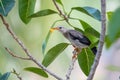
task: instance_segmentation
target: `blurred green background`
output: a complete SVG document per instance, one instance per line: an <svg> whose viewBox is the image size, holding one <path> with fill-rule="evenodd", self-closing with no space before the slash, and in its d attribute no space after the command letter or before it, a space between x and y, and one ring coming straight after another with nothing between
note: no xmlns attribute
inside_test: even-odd
<svg viewBox="0 0 120 80"><path fill-rule="evenodd" d="M42 44L50 28L54 21L60 19L60 17L56 15L51 15L43 17L37 18L33 18L29 24L24 24L21 20L18 13L18 1L16 0L15 6L14 7L6 18L5 17L6 20L10 25L13 30L16 34L24 43L36 59L41 62L44 56L42 52ZM50 76L49 75L49 79L41 77L35 74L28 72L24 71L23 69L26 67L37 66L33 62L21 60L14 58L5 51L4 47L10 48L16 55L23 56L25 57L26 56L22 50L12 37L10 35L0 20L0 72L3 73L10 71L12 71L13 67L17 72L19 72L23 79L24 80L54 80L56 79ZM119 58L120 54L117 53L120 53L119 47L120 41L118 40L110 49L106 49L105 45L104 48L100 63L98 68L97 69L94 80L119 80L120 74L120 72L112 71L108 70L106 67L109 65L115 65L120 66ZM69 46L48 68L52 71L61 76L61 77L65 77L65 75L72 57L72 50L73 50L72 46ZM100 10L100 0L62 0L63 3L67 12L71 11L70 10L70 8L78 6L82 7L83 6L89 6L97 8ZM86 15L76 11L73 11L72 13L72 17L80 18L81 19L87 22L92 26L98 31L100 32L100 22ZM46 50L47 51L52 47L59 43L64 42L68 42L59 32L55 31L56 32L53 32L49 40ZM55 6L53 5L52 0L37 0L36 5L35 12L36 12L43 9L51 9L55 10ZM84 80L87 78L86 77L82 72L79 67L78 63L76 62L72 73L71 80ZM120 1L118 0L107 0L107 11L113 11L120 5ZM64 26L70 28L71 28L67 23L63 22L59 22L54 26ZM72 22L70 23L76 27L82 28L79 22L77 21L70 21ZM12 74L9 79L10 80L18 80L15 75Z"/></svg>

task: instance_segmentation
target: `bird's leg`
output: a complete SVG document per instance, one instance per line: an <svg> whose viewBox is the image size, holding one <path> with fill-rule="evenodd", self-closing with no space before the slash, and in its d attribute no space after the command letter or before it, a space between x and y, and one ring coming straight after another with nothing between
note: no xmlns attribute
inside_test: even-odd
<svg viewBox="0 0 120 80"><path fill-rule="evenodd" d="M72 45L74 48L72 59L76 58L76 50L77 48L73 45Z"/></svg>
<svg viewBox="0 0 120 80"><path fill-rule="evenodd" d="M77 55L75 54L73 54L72 59L76 59L77 57Z"/></svg>
<svg viewBox="0 0 120 80"><path fill-rule="evenodd" d="M75 47L74 45L75 50L74 48L72 59L76 59L78 54L80 53L80 49Z"/></svg>

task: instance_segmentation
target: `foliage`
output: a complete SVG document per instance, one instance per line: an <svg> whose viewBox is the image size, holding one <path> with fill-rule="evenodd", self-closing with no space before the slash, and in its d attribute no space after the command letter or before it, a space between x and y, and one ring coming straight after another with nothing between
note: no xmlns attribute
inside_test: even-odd
<svg viewBox="0 0 120 80"><path fill-rule="evenodd" d="M10 77L10 72L7 72L2 75L0 75L0 80L8 80L9 75Z"/></svg>
<svg viewBox="0 0 120 80"><path fill-rule="evenodd" d="M85 32L89 33L97 38L101 37L100 36L100 33L93 28L91 28L93 27L89 25L89 24L82 20L79 20Z"/></svg>
<svg viewBox="0 0 120 80"><path fill-rule="evenodd" d="M64 48L65 50L66 48L69 44L65 43L61 43L59 44L58 44L50 49L45 56L43 60L42 64L47 67L51 62L52 64L52 60L53 62L55 58L62 52L63 52Z"/></svg>
<svg viewBox="0 0 120 80"><path fill-rule="evenodd" d="M24 68L24 70L35 73L36 74L37 74L46 78L48 78L48 77L47 73L43 70L39 68L33 67L26 67L28 68Z"/></svg>
<svg viewBox="0 0 120 80"><path fill-rule="evenodd" d="M73 7L72 10L76 10L88 15L94 18L95 19L99 20L100 22L101 20L101 16L99 15L101 15L99 10L94 8L85 6L86 7Z"/></svg>
<svg viewBox="0 0 120 80"><path fill-rule="evenodd" d="M111 11L107 12L108 21L109 20L110 20L113 14L113 13L114 12Z"/></svg>
<svg viewBox="0 0 120 80"><path fill-rule="evenodd" d="M50 9L45 9L47 10L42 10L35 13L29 16L30 18L39 17L45 16L48 15L57 13L57 12Z"/></svg>
<svg viewBox="0 0 120 80"><path fill-rule="evenodd" d="M32 14L33 14L35 6L36 0L19 0L19 15L22 21L26 24L32 19L27 16L30 16Z"/></svg>
<svg viewBox="0 0 120 80"><path fill-rule="evenodd" d="M0 0L0 14L4 15L2 16L7 16L9 12L13 7L15 3L15 1L13 0Z"/></svg>
<svg viewBox="0 0 120 80"><path fill-rule="evenodd" d="M109 44L109 46L114 42L120 37L120 22L119 21L120 17L119 13L120 15L120 8L118 8L112 15L112 11L111 13L108 13L108 16L110 20L109 19L108 26L108 36L107 40L110 40L105 43Z"/></svg>
<svg viewBox="0 0 120 80"><path fill-rule="evenodd" d="M96 41L93 40L99 38L100 33L98 32L93 28L86 22L82 20L79 19L73 18L70 17L71 15L73 10L76 10L85 14L87 14L89 16L95 19L97 19L98 21L101 21L101 15L99 10L91 7L85 6L85 7L73 7L73 8L71 8L71 11L67 15L63 5L64 6L61 0L56 0L57 3L63 6L63 12L64 12L65 16L68 16L68 19L73 19L73 20L76 19L76 20L79 20L81 24L82 24L84 31L84 32L86 34L87 38L89 36L89 38L91 38L92 43L95 43ZM42 63L44 66L48 66L50 63L52 63L52 61L54 61L55 58L68 46L68 44L67 45L59 44L57 46L55 46L49 50L45 56ZM35 18L35 17L42 17L42 16L46 16L47 15L58 13L59 16L59 11L57 12L52 10L54 10L46 9L46 10L42 10L36 13L31 14L29 17L31 18ZM45 41L42 48L43 49L43 53L46 47L47 42ZM85 69L82 68L83 71L87 76L89 72L88 71L90 71L90 69L86 71ZM91 67L93 60L91 60L91 62L87 63L90 64L89 67ZM64 15L61 15L61 13L60 13L60 17L63 19L64 19ZM87 57L87 55L81 55L81 57L84 57L85 56ZM80 66L83 66L84 67L84 65L83 64L80 64ZM91 37L88 35L89 34L93 35ZM90 55L89 59L92 59ZM87 58L84 58L86 62ZM67 22L68 24L71 24L71 23ZM47 41L49 37L47 37ZM50 36L50 33L48 35ZM91 37L94 37L94 38L91 38ZM90 51L87 49L87 51ZM97 44L95 46L97 46ZM85 52L83 52L85 54ZM80 61L80 59L78 61ZM75 27L74 28L76 29ZM98 39L97 42L98 42ZM53 26L52 26L53 27ZM80 29L79 29L80 30ZM91 52L92 53L92 52ZM94 59L94 58L93 58Z"/></svg>
<svg viewBox="0 0 120 80"><path fill-rule="evenodd" d="M81 6L73 7L72 7L70 12L66 13L64 6L61 0L54 0L61 6L63 7L61 9L63 13L62 15L59 10L57 11L49 9L47 9L41 10L35 13L34 12L36 1L37 0L20 0L18 1L19 7L19 16L23 22L23 23L28 24L31 20L33 18L42 17L53 14L59 15L61 18L61 20L58 20L53 23L51 27L54 27L55 23L61 21L66 21L68 24L69 25L74 28L74 29L79 31L86 35L91 41L92 43L90 47L82 50L81 54L78 55L78 61L79 65L86 76L88 76L89 73L94 60L94 56L92 50L91 52L90 48L98 45L99 37L100 37L100 33L94 29L94 27L89 24L85 21L80 19L71 17L72 12L75 10L76 10L84 14L86 14L86 16L89 16L99 21L101 21L101 14L99 10L95 8L89 6L79 7ZM110 47L112 43L116 41L120 36L120 26L119 22L120 16L120 8L119 8L113 13L114 12L109 12L107 13L109 22L108 25L108 34L106 36L106 40L105 40L107 48L108 47ZM49 49L44 58L42 62L43 65L47 67L58 57L58 55L62 53L69 45L68 43L60 43L50 49ZM1 0L0 3L0 14L3 16L7 16L8 14L14 6L15 2L14 0ZM35 73L39 75L47 78L48 77L47 73L43 70L35 67L28 67L24 69L27 71L29 71ZM70 19L74 20L78 20L82 26L83 30L79 28L74 27L69 21ZM4 75L0 74L0 80L7 80L10 74L10 72L6 72L8 73L2 74ZM45 51L45 49L50 36L50 31L47 36L45 41L44 42L43 47L42 49L44 53Z"/></svg>
<svg viewBox="0 0 120 80"><path fill-rule="evenodd" d="M88 76L92 65L94 60L94 55L91 50L92 49L87 48L89 49L83 49L82 51L78 56L78 62L83 72L84 72L86 76Z"/></svg>

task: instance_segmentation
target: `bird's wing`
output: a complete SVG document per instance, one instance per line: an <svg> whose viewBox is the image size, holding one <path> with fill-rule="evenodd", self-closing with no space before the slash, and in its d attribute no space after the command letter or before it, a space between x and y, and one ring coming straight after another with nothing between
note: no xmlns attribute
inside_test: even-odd
<svg viewBox="0 0 120 80"><path fill-rule="evenodd" d="M77 31L73 30L69 30L68 33L70 35L71 39L76 40L77 40L83 44L88 45L92 44L91 43L89 39L81 33Z"/></svg>

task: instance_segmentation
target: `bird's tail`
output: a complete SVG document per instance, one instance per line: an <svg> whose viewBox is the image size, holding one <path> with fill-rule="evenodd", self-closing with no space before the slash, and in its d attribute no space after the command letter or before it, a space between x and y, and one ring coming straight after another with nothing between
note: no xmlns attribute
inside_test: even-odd
<svg viewBox="0 0 120 80"><path fill-rule="evenodd" d="M91 49L95 56L97 52L97 47L95 47L91 48Z"/></svg>

